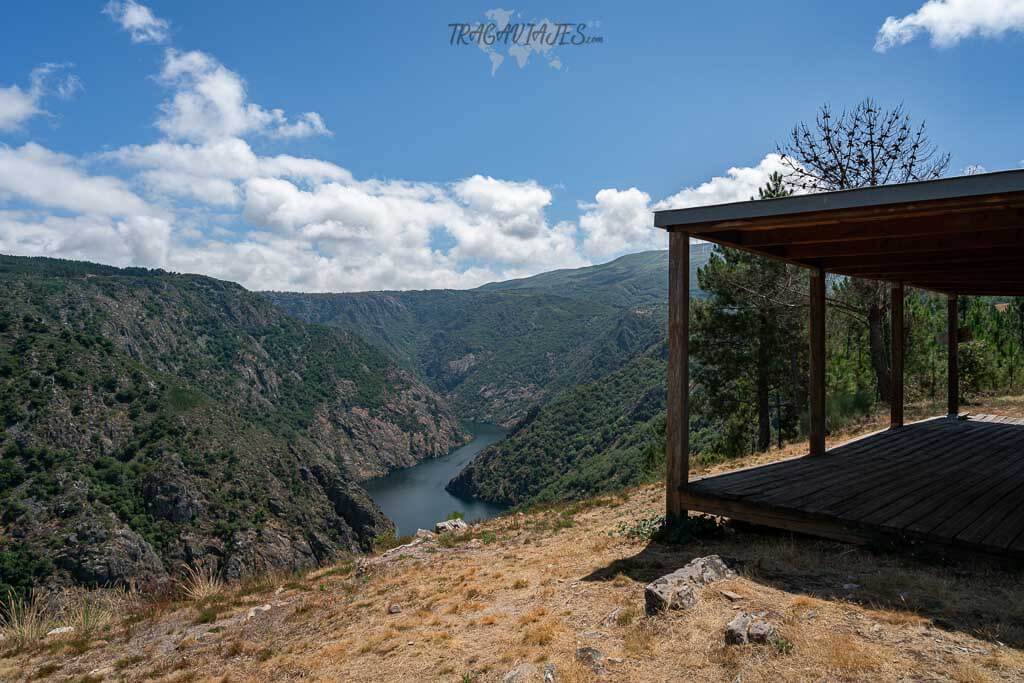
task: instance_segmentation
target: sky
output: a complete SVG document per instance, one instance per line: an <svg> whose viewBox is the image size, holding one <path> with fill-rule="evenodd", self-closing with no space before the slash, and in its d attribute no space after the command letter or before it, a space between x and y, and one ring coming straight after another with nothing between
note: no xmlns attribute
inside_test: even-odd
<svg viewBox="0 0 1024 683"><path fill-rule="evenodd" d="M1024 166L1024 87L1024 0L942 0L891 2L556 3L411 3L117 1L31 2L5 2L0 55L0 253L67 258L206 274L262 290L337 291L473 287L491 281L607 261L622 254L666 246L664 234L652 228L652 210L750 199L780 163L775 151L795 123L812 119L822 103L842 110L869 96L885 106L901 105L951 157L950 175L975 166L994 171Z"/></svg>

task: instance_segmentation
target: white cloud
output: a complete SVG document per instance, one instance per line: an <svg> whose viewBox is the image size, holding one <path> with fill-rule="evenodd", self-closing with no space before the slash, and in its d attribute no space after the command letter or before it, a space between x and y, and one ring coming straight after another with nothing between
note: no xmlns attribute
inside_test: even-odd
<svg viewBox="0 0 1024 683"><path fill-rule="evenodd" d="M583 212L579 221L583 239L583 251L592 258L605 258L640 249L666 248L667 238L664 232L653 228L653 210L683 208L748 200L757 196L757 191L767 183L770 175L775 172L786 173L780 157L773 153L765 156L755 167L730 167L724 176L717 176L695 187L688 187L652 205L650 195L634 187L624 190L609 188L599 190L593 203L579 203Z"/></svg>
<svg viewBox="0 0 1024 683"><path fill-rule="evenodd" d="M110 216L153 215L159 213L128 188L122 180L108 176L91 176L82 171L72 157L53 152L35 143L27 143L18 149L0 145L0 197L7 196L39 206L82 213Z"/></svg>
<svg viewBox="0 0 1024 683"><path fill-rule="evenodd" d="M759 189L767 183L771 174L777 172L786 175L788 170L777 153L767 154L755 167L732 167L728 169L725 176L717 176L695 187L685 188L659 202L654 206L655 210L701 206L750 200L757 197Z"/></svg>
<svg viewBox="0 0 1024 683"><path fill-rule="evenodd" d="M289 122L281 108L268 110L257 104L248 101L244 80L236 73L228 69L211 56L200 51L180 52L172 48L166 51L164 65L160 75L160 81L175 92L172 98L161 105L161 114L156 123L157 127L170 138L194 141L212 140L255 133L284 138L292 138L331 134L320 115L314 112L302 113L296 122Z"/></svg>
<svg viewBox="0 0 1024 683"><path fill-rule="evenodd" d="M30 84L27 90L15 85L0 88L0 131L15 130L31 117L46 113L41 107L42 98L51 91L50 84L52 75L71 65L46 63L32 70L30 77ZM62 98L69 98L82 89L81 81L73 74L65 74L52 85L52 92Z"/></svg>
<svg viewBox="0 0 1024 683"><path fill-rule="evenodd" d="M1024 31L1024 0L928 0L917 11L900 18L889 16L876 35L875 51L884 52L893 47L906 44L924 32L930 33L932 45L939 47L953 47L962 40L977 35L987 38L997 38L1009 31Z"/></svg>
<svg viewBox="0 0 1024 683"><path fill-rule="evenodd" d="M169 26L168 22L155 16L149 8L132 0L119 1L112 0L103 8L103 13L109 16L129 33L133 43L163 43L169 38Z"/></svg>
<svg viewBox="0 0 1024 683"><path fill-rule="evenodd" d="M0 252L20 255L58 257L99 262L121 266L131 265L153 267L166 266L171 230L170 224L164 218L137 216L120 219L95 215L60 216L34 211L0 211Z"/></svg>
<svg viewBox="0 0 1024 683"><path fill-rule="evenodd" d="M583 249L588 255L597 258L606 257L641 248L666 248L667 239L663 231L653 229L653 218L649 195L634 187L624 190L606 188L597 192L594 203L581 203L580 208L584 211L579 220L581 230L584 234Z"/></svg>

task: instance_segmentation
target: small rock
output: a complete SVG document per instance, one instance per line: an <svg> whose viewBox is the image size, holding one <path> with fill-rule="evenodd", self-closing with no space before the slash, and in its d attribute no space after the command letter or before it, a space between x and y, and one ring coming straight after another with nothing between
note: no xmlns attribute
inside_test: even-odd
<svg viewBox="0 0 1024 683"><path fill-rule="evenodd" d="M388 614L396 614L401 613L402 609L401 605L397 604L390 604L387 609Z"/></svg>
<svg viewBox="0 0 1024 683"><path fill-rule="evenodd" d="M615 624L621 611L621 608L616 608L609 613L602 621L602 626L611 626Z"/></svg>
<svg viewBox="0 0 1024 683"><path fill-rule="evenodd" d="M732 602L736 602L742 600L743 596L731 591L725 590L721 590L720 593L722 595Z"/></svg>
<svg viewBox="0 0 1024 683"><path fill-rule="evenodd" d="M725 643L732 645L738 645L750 642L760 644L767 644L776 638L777 632L775 625L763 618L765 613L750 613L744 612L736 615L725 627Z"/></svg>
<svg viewBox="0 0 1024 683"><path fill-rule="evenodd" d="M747 632L747 636L750 642L761 644L767 644L776 637L776 629L774 625L763 619L755 619L748 628Z"/></svg>
<svg viewBox="0 0 1024 683"><path fill-rule="evenodd" d="M52 629L46 633L47 637L60 635L74 632L75 628L72 626L65 626Z"/></svg>
<svg viewBox="0 0 1024 683"><path fill-rule="evenodd" d="M554 664L549 663L545 665L543 671L543 683L555 683L556 679L556 668Z"/></svg>
<svg viewBox="0 0 1024 683"><path fill-rule="evenodd" d="M533 683L541 678L541 672L535 665L528 663L524 663L507 672L502 679L502 683Z"/></svg>
<svg viewBox="0 0 1024 683"><path fill-rule="evenodd" d="M246 619L248 620L256 617L259 613L268 611L273 607L269 604L263 604L265 605L255 606L249 609L247 615Z"/></svg>
<svg viewBox="0 0 1024 683"><path fill-rule="evenodd" d="M112 674L115 670L113 666L103 666L105 667L96 668L88 672L88 676L102 678Z"/></svg>
<svg viewBox="0 0 1024 683"><path fill-rule="evenodd" d="M588 667L597 674L603 673L604 669L603 663L604 657L603 652L591 647L584 647L576 649L576 659Z"/></svg>
<svg viewBox="0 0 1024 683"><path fill-rule="evenodd" d="M429 539L433 539L436 535L435 533L425 529L417 529L414 535L418 538Z"/></svg>
<svg viewBox="0 0 1024 683"><path fill-rule="evenodd" d="M748 643L748 631L751 621L751 615L744 613L739 613L725 626L725 643L732 645L739 645Z"/></svg>
<svg viewBox="0 0 1024 683"><path fill-rule="evenodd" d="M435 523L435 532L438 534L468 530L468 525L463 519L453 519Z"/></svg>
<svg viewBox="0 0 1024 683"><path fill-rule="evenodd" d="M855 583L847 583L842 586L843 589L849 591L858 590L860 587L860 585Z"/></svg>

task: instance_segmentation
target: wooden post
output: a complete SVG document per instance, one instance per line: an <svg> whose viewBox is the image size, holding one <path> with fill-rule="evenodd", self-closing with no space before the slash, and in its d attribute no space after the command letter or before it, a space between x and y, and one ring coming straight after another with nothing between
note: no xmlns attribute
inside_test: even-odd
<svg viewBox="0 0 1024 683"><path fill-rule="evenodd" d="M956 294L948 294L947 320L948 392L948 417L957 418L959 411L958 337L959 327L958 298Z"/></svg>
<svg viewBox="0 0 1024 683"><path fill-rule="evenodd" d="M891 317L892 321L891 330L892 337L891 346L892 353L891 388L891 428L902 427L904 423L904 344L905 340L904 325L904 303L905 295L903 282L893 284L891 291Z"/></svg>
<svg viewBox="0 0 1024 683"><path fill-rule="evenodd" d="M677 522L686 517L687 513L683 506L681 488L688 482L688 404L689 280L689 235L682 232L671 232L669 236L669 336L666 454L666 524Z"/></svg>
<svg viewBox="0 0 1024 683"><path fill-rule="evenodd" d="M826 276L824 270L819 267L811 270L810 283L810 375L809 380L810 420L809 428L810 448L810 455L822 455L825 451L825 290Z"/></svg>

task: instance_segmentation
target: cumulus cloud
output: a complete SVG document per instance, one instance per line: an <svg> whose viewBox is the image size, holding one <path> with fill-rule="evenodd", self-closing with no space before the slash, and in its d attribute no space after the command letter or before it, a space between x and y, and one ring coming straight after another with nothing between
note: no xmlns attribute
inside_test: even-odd
<svg viewBox="0 0 1024 683"><path fill-rule="evenodd" d="M121 266L133 265L151 267L166 266L172 226L166 219L152 216L132 216L122 219L98 215L61 216L35 211L0 211L0 252L20 255L58 257L99 262Z"/></svg>
<svg viewBox="0 0 1024 683"><path fill-rule="evenodd" d="M15 130L31 117L45 113L41 106L42 98L51 92L64 99L69 98L83 88L77 75L65 73L58 77L58 73L71 65L46 63L32 70L29 79L30 85L26 90L16 85L0 88L0 131Z"/></svg>
<svg viewBox="0 0 1024 683"><path fill-rule="evenodd" d="M237 73L227 68L210 55L200 51L182 52L171 48L166 50L164 63L159 81L175 91L171 99L163 102L156 126L170 138L194 141L203 141L255 133L284 138L293 138L330 134L321 116L314 112L302 113L296 121L289 121L281 109L267 109L255 103L249 102L244 81Z"/></svg>
<svg viewBox="0 0 1024 683"><path fill-rule="evenodd" d="M757 197L759 188L764 187L772 173L787 174L788 168L783 163L780 155L773 153L766 155L755 167L730 167L724 176L717 176L695 187L687 187L657 203L654 208L657 210L701 206L750 200Z"/></svg>
<svg viewBox="0 0 1024 683"><path fill-rule="evenodd" d="M962 40L976 35L987 38L997 38L1009 31L1024 31L1024 0L928 0L917 11L900 18L889 16L876 35L875 50L881 52L908 43L924 32L931 35L932 45L939 47L953 47Z"/></svg>
<svg viewBox="0 0 1024 683"><path fill-rule="evenodd" d="M72 157L51 151L35 143L27 143L18 149L0 145L0 197L7 196L39 206L82 213L110 216L151 215L158 213L137 195L130 190L122 180L109 176L91 176L80 169Z"/></svg>
<svg viewBox="0 0 1024 683"><path fill-rule="evenodd" d="M580 228L584 235L583 249L591 257L600 258L622 253L630 249L647 248L665 248L668 239L662 231L653 229L653 218L649 195L632 186L628 190L602 189L596 194L594 203L580 203L583 213L579 220Z"/></svg>
<svg viewBox="0 0 1024 683"><path fill-rule="evenodd" d="M168 22L155 16L149 8L132 0L119 1L112 0L105 5L103 12L109 16L120 25L122 29L128 32L133 43L163 43L169 39L169 26Z"/></svg>
<svg viewBox="0 0 1024 683"><path fill-rule="evenodd" d="M773 172L787 172L779 155L773 153L765 156L755 167L730 167L724 176L717 176L695 187L687 187L672 195L652 204L649 194L633 187L626 190L602 189L596 194L594 202L581 203L580 229L583 235L583 248L586 254L595 258L612 256L643 248L666 248L668 239L663 231L653 229L653 210L684 208L748 200L757 195L758 188L763 187Z"/></svg>

